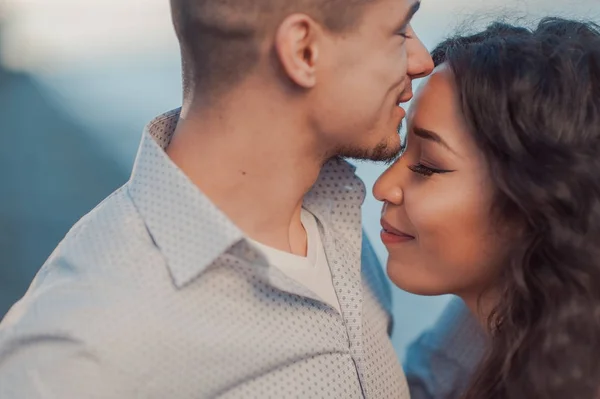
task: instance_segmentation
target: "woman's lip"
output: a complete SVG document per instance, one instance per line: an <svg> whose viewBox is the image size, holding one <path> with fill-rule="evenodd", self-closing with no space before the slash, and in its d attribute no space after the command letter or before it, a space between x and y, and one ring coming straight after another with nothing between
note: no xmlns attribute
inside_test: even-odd
<svg viewBox="0 0 600 399"><path fill-rule="evenodd" d="M380 237L382 241L385 245L389 245L409 242L414 240L414 237L405 235L398 235L385 231L387 230L382 230L380 234Z"/></svg>
<svg viewBox="0 0 600 399"><path fill-rule="evenodd" d="M414 239L415 237L399 230L390 225L389 223L382 219L381 224L383 231L381 232L400 237L403 237L407 239Z"/></svg>

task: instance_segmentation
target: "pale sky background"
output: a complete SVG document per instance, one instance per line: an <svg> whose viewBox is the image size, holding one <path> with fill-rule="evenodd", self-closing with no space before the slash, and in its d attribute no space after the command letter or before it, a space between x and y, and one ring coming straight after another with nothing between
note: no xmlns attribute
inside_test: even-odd
<svg viewBox="0 0 600 399"><path fill-rule="evenodd" d="M0 48L2 60L11 68L31 72L44 85L73 117L90 127L98 144L114 154L114 160L125 168L131 168L143 125L154 116L180 105L180 82L178 50L170 21L168 0L0 0L1 17L5 22ZM422 0L422 8L415 18L413 26L429 49L466 21L486 21L502 15L524 17L523 21L536 21L540 16L555 15L590 19L600 22L600 0L578 0L574 2L562 0ZM396 324L394 342L400 356L404 353L405 346L436 318L448 298L422 298L394 290ZM363 210L365 227L381 259L385 262L386 252L378 238L380 205L369 195ZM358 171L369 189L383 169L381 165L360 164Z"/></svg>
<svg viewBox="0 0 600 399"><path fill-rule="evenodd" d="M5 12L8 25L4 42L4 58L10 66L35 70L51 70L71 67L73 63L102 62L116 56L131 57L143 55L148 56L175 51L176 45L169 18L168 0L0 0L8 8ZM426 44L431 46L470 14L488 13L497 15L505 10L535 16L556 13L563 15L599 17L600 11L600 0L595 0L422 0L422 9L416 17L414 25Z"/></svg>

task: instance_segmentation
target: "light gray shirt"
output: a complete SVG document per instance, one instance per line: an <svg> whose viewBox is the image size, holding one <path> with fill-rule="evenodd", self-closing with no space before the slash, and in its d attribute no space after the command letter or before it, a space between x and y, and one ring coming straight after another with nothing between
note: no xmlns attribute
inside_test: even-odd
<svg viewBox="0 0 600 399"><path fill-rule="evenodd" d="M183 398L409 398L408 386L389 339L391 323L389 286L372 249L362 235L360 209L366 190L351 165L337 158L327 164L303 204L317 219L342 314L321 300L318 296L271 265L250 245L246 237L164 154L180 115L174 110L153 120L145 130L131 179L75 225L40 270L24 297L12 308L0 325L0 399Z"/></svg>

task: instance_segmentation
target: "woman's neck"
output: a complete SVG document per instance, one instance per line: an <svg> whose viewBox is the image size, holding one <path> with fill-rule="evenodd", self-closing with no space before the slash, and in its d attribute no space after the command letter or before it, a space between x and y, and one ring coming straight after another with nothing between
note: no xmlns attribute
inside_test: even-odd
<svg viewBox="0 0 600 399"><path fill-rule="evenodd" d="M464 302L486 332L489 333L490 324L489 319L495 306L498 303L499 297L497 290L486 290L486 291L469 294L460 294L458 295Z"/></svg>

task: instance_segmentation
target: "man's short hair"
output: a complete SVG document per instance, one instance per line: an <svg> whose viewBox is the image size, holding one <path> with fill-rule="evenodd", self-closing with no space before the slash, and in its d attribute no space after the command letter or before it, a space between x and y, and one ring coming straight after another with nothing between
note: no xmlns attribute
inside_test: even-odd
<svg viewBox="0 0 600 399"><path fill-rule="evenodd" d="M213 91L229 87L239 81L251 69L255 66L259 58L258 40L274 30L285 17L296 12L307 14L328 30L334 32L344 32L357 25L362 14L362 5L374 0L171 0L171 7L174 26L181 46L183 67L184 90Z"/></svg>

